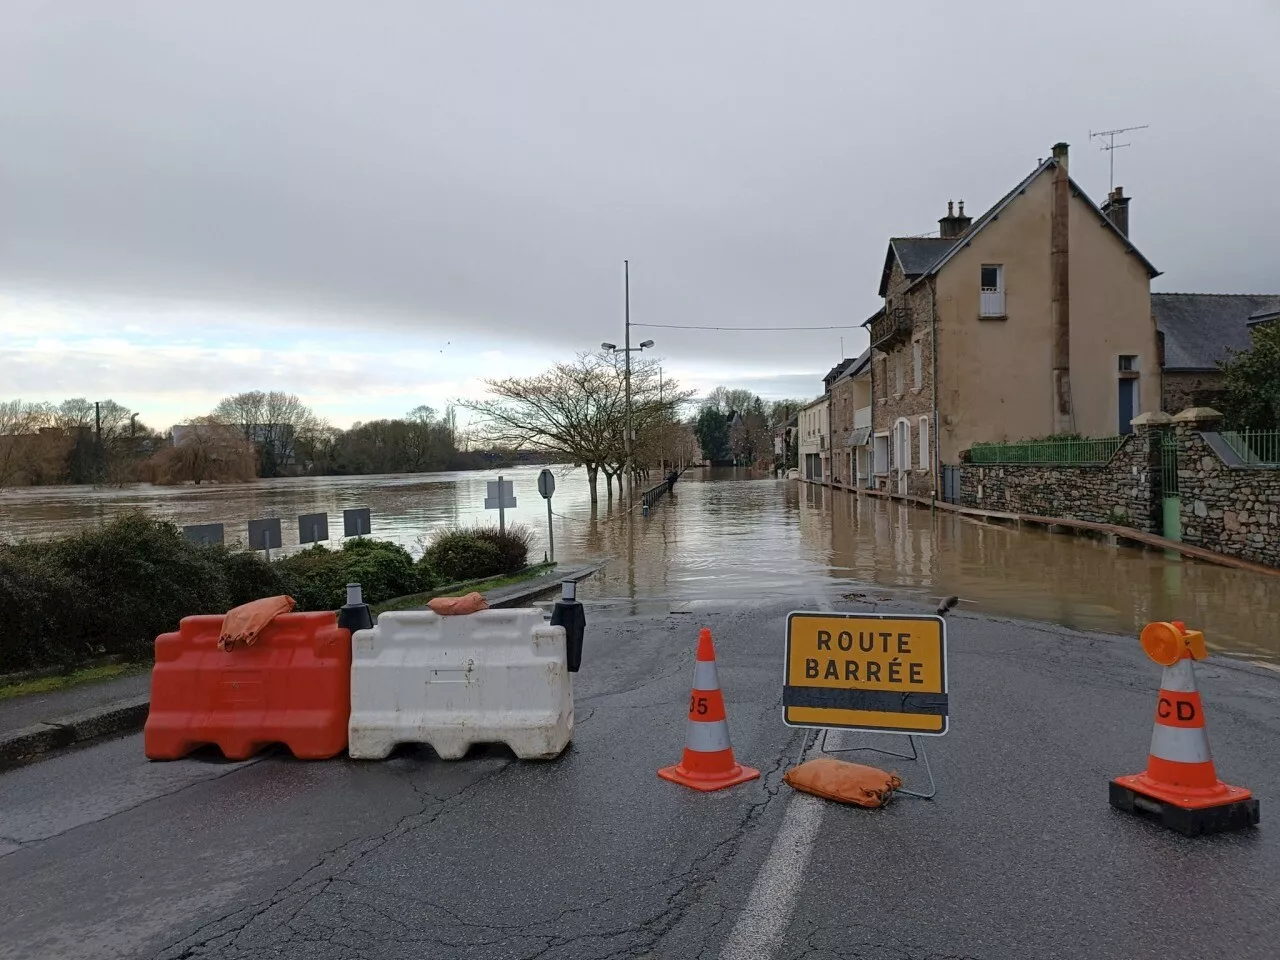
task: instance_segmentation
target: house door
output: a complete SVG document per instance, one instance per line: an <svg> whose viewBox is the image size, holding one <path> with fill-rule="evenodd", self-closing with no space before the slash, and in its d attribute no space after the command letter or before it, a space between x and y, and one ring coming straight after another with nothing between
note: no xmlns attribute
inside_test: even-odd
<svg viewBox="0 0 1280 960"><path fill-rule="evenodd" d="M908 491L908 472L910 468L910 424L904 421L897 424L897 446L898 494L905 496Z"/></svg>
<svg viewBox="0 0 1280 960"><path fill-rule="evenodd" d="M1136 403L1136 394L1138 381L1136 377L1119 378L1119 415L1118 434L1125 435L1132 433L1132 427L1131 422L1135 415Z"/></svg>

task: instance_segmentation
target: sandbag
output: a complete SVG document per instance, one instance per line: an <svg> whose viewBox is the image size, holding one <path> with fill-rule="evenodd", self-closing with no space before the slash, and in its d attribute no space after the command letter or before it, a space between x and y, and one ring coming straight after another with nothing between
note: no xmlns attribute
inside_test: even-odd
<svg viewBox="0 0 1280 960"><path fill-rule="evenodd" d="M253 644L261 632L278 615L291 612L295 606L295 599L284 595L259 599L234 608L225 614L217 644L218 648L225 651L230 650L238 644L249 646Z"/></svg>
<svg viewBox="0 0 1280 960"><path fill-rule="evenodd" d="M784 776L784 782L798 790L828 799L869 808L876 808L886 805L893 791L903 784L898 776L873 767L843 761L830 757L818 757L789 770Z"/></svg>
<svg viewBox="0 0 1280 960"><path fill-rule="evenodd" d="M488 609L488 604L483 594L475 591L461 597L444 597L431 599L428 603L429 608L439 615L446 616L468 614Z"/></svg>

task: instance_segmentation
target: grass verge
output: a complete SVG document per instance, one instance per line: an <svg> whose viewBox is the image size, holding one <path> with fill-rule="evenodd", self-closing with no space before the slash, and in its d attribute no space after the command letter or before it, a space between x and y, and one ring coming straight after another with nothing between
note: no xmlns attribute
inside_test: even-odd
<svg viewBox="0 0 1280 960"><path fill-rule="evenodd" d="M461 595L475 590L485 592L520 583L543 576L554 570L556 563L543 563L529 566L514 574L450 584L434 590L390 599L381 603L370 605L370 611L375 617L384 612L420 608L425 607L428 601L435 597Z"/></svg>
<svg viewBox="0 0 1280 960"><path fill-rule="evenodd" d="M45 693L146 671L150 669L150 664L124 663L85 668L71 673L21 681L0 685L0 700L27 695Z"/></svg>

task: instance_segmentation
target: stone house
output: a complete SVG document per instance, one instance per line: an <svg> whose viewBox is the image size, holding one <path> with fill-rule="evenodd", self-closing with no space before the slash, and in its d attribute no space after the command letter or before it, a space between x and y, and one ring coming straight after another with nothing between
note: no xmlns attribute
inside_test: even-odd
<svg viewBox="0 0 1280 960"><path fill-rule="evenodd" d="M1014 440L1058 434L1104 437L1130 432L1133 417L1160 407L1160 370L1149 283L1159 273L1128 239L1128 198L1117 188L1100 209L1068 175L1068 145L1059 142L1050 155L976 220L950 204L937 237L892 238L887 247L879 289L885 307L863 324L870 328L873 401L873 456L877 487L929 497L940 492L941 466L958 464L960 452L976 442Z"/></svg>
<svg viewBox="0 0 1280 960"><path fill-rule="evenodd" d="M1218 407L1223 394L1223 376L1218 364L1234 352L1250 349L1250 327L1280 316L1280 295L1241 295L1166 293L1152 293L1152 309L1159 336L1162 373L1162 410L1173 414L1189 407Z"/></svg>
<svg viewBox="0 0 1280 960"><path fill-rule="evenodd" d="M871 398L870 365L870 349L867 349L832 382L830 397L831 482L850 487L865 486L870 470Z"/></svg>

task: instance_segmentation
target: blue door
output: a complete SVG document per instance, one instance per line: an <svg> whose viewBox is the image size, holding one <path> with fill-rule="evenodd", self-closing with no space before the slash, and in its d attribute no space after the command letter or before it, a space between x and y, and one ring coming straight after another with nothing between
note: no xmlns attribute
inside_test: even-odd
<svg viewBox="0 0 1280 960"><path fill-rule="evenodd" d="M1119 434L1124 435L1132 433L1131 421L1135 415L1137 378L1123 378L1118 381L1119 389Z"/></svg>

